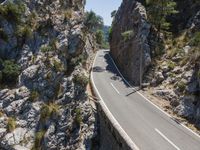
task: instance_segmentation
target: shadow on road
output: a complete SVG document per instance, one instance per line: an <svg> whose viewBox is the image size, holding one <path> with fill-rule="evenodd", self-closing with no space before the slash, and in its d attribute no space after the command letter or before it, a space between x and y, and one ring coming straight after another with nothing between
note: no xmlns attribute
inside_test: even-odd
<svg viewBox="0 0 200 150"><path fill-rule="evenodd" d="M94 72L102 72L106 70L99 66L95 66L97 67L93 67L92 70Z"/></svg>
<svg viewBox="0 0 200 150"><path fill-rule="evenodd" d="M138 88L134 88L129 86L125 80L121 77L118 71L113 63L108 51L106 52L105 50L104 54L105 52L105 55L101 55L98 57L104 57L105 61L107 64L106 68L104 70L102 67L98 66L94 67L93 70L95 72L101 72L106 71L111 73L112 74L114 75L111 78L111 80L123 82L124 85L128 88L132 89L134 91L132 91L128 94L125 96L129 96L134 93L138 91L140 89Z"/></svg>
<svg viewBox="0 0 200 150"><path fill-rule="evenodd" d="M126 95L127 97L135 93L141 89L138 87L135 88L133 88L133 91Z"/></svg>

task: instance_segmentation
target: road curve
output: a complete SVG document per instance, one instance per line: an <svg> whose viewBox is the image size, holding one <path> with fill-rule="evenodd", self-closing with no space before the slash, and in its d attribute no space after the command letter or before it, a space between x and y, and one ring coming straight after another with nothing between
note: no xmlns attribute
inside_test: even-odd
<svg viewBox="0 0 200 150"><path fill-rule="evenodd" d="M115 119L119 123L121 127L130 138L137 146L141 150L200 150L200 137L196 134L195 134L185 127L172 120L171 117L159 109L138 92L133 89L121 75L113 61L108 51L101 50L97 52L96 59L95 57L93 68L91 73L92 75L91 77L95 85L96 89L100 95L103 101Z"/></svg>

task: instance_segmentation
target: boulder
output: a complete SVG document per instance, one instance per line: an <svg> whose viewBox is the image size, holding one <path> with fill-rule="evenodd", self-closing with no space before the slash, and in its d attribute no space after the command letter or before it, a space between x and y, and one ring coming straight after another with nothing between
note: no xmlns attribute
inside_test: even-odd
<svg viewBox="0 0 200 150"><path fill-rule="evenodd" d="M156 86L164 81L165 77L163 76L162 72L157 72L156 71L155 76L151 83L152 86Z"/></svg>
<svg viewBox="0 0 200 150"><path fill-rule="evenodd" d="M29 67L22 72L20 76L19 85L21 86L26 85L24 86L30 87L32 86L32 82L34 78L34 76L35 78L38 72L38 69L41 67L38 65L33 65Z"/></svg>
<svg viewBox="0 0 200 150"><path fill-rule="evenodd" d="M27 88L28 87L23 86L18 89L16 89L15 96L16 101L17 100L22 99L29 97L30 92L29 91Z"/></svg>
<svg viewBox="0 0 200 150"><path fill-rule="evenodd" d="M82 38L81 35L77 34L74 34L70 36L69 41L68 49L68 53L73 56L76 56L82 53L83 51L83 50L85 43Z"/></svg>
<svg viewBox="0 0 200 150"><path fill-rule="evenodd" d="M26 98L24 99L16 100L9 104L10 105L6 107L5 106L4 111L7 115L12 116L14 113L15 115L19 113L23 107L22 107L26 101L27 99Z"/></svg>
<svg viewBox="0 0 200 150"><path fill-rule="evenodd" d="M195 113L195 107L191 99L187 98L183 98L180 102L180 104L173 110L176 112L181 116L188 118L193 118Z"/></svg>
<svg viewBox="0 0 200 150"><path fill-rule="evenodd" d="M172 90L165 90L159 89L157 90L152 94L160 97L163 97L161 98L165 99L169 101L175 100L174 101L178 99L178 98L174 91Z"/></svg>

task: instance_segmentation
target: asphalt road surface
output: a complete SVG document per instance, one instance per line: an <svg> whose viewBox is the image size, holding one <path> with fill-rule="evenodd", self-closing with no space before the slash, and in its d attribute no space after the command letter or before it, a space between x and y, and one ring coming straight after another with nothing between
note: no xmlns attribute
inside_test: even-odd
<svg viewBox="0 0 200 150"><path fill-rule="evenodd" d="M137 146L141 150L200 150L200 137L185 127L178 123L173 120L172 118L150 102L142 95L131 87L129 85L125 79L121 75L108 52L110 51L104 51L102 50L97 52L92 72L92 78L97 89L102 99L114 117L118 122L123 129Z"/></svg>

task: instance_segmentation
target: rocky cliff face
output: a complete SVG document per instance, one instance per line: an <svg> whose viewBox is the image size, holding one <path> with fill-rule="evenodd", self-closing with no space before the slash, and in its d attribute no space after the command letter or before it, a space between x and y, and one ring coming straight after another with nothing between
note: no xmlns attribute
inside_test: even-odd
<svg viewBox="0 0 200 150"><path fill-rule="evenodd" d="M195 11L197 12L185 22L182 22L186 25L182 34L173 39L173 44L167 44L166 47L165 54L159 59L154 58L156 62L152 66L151 70L144 76L146 77L145 82L149 82L150 86L153 91L152 94L165 100L169 101L171 106L170 106L172 110L180 116L186 118L196 126L199 130L200 126L200 96L199 98L200 92L200 51L199 47L200 41L200 10L200 6L199 10Z"/></svg>
<svg viewBox="0 0 200 150"><path fill-rule="evenodd" d="M84 23L84 9L85 1L81 0L56 0L52 1L46 0L37 0L33 1L27 0L22 1L15 1L12 3L5 1L0 5L0 56L1 60L0 69L0 78L1 82L0 97L0 149L12 150L45 149L58 149L62 150L67 149L73 150L78 149L91 149L92 145L92 138L96 135L95 116L90 104L85 90L88 82L88 71L95 47L92 35L87 33ZM7 68L11 72L17 68L11 62L18 65L18 72L17 83L11 85L6 82L9 76L5 76Z"/></svg>
<svg viewBox="0 0 200 150"><path fill-rule="evenodd" d="M122 2L122 4L117 13L114 19L113 24L110 42L111 48L111 53L114 59L124 75L128 79L136 85L139 85L140 79L140 64L142 67L142 72L144 72L150 64L151 63L150 48L149 44L148 43L148 39L150 31L150 25L147 21L147 17L145 8L140 3L135 0L127 0Z"/></svg>
<svg viewBox="0 0 200 150"><path fill-rule="evenodd" d="M200 128L200 101L199 97L200 93L200 83L199 85L200 78L200 63L199 65L200 57L200 8L198 0L190 1L184 1L176 0L179 13L166 17L172 25L170 30L171 30L174 37L165 42L164 54L159 57L155 57L152 55L154 52L154 46L152 46L153 41L155 41L155 37L150 24L148 23L148 14L145 10L145 1L140 0L144 6L143 6L138 2L134 0L124 0L114 19L110 43L111 45L111 52L113 57L123 74L136 85L139 84L141 55L142 55L142 69L144 74L144 78L143 82L145 86L148 86L147 91L153 95L170 102L171 106L169 106L173 112L188 119L197 127ZM148 70L147 74L144 72Z"/></svg>

